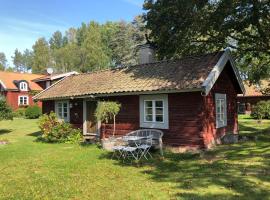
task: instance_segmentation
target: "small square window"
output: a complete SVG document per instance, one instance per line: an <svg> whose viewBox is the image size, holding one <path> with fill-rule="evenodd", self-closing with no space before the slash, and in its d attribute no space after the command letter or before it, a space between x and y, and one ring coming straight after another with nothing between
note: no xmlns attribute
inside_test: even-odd
<svg viewBox="0 0 270 200"><path fill-rule="evenodd" d="M148 128L167 129L169 128L169 124L168 105L168 95L166 94L159 94L157 95L141 95L140 98L140 127Z"/></svg>

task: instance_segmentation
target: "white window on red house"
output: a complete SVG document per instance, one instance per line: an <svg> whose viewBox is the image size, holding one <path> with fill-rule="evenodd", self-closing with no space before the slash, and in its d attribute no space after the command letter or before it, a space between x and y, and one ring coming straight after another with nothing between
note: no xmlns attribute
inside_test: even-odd
<svg viewBox="0 0 270 200"><path fill-rule="evenodd" d="M59 101L55 103L55 111L57 115L58 118L67 122L69 121L69 102L67 101Z"/></svg>
<svg viewBox="0 0 270 200"><path fill-rule="evenodd" d="M140 126L142 127L149 128L153 128L168 129L168 96L166 95L141 95L140 98Z"/></svg>
<svg viewBox="0 0 270 200"><path fill-rule="evenodd" d="M27 96L19 96L18 99L18 105L23 105L21 106L25 105L29 105L29 97Z"/></svg>
<svg viewBox="0 0 270 200"><path fill-rule="evenodd" d="M20 82L19 87L21 91L28 91L28 84L25 82Z"/></svg>
<svg viewBox="0 0 270 200"><path fill-rule="evenodd" d="M222 127L227 126L227 107L226 94L222 94L216 93L215 95L215 99L216 115L216 128L218 128Z"/></svg>

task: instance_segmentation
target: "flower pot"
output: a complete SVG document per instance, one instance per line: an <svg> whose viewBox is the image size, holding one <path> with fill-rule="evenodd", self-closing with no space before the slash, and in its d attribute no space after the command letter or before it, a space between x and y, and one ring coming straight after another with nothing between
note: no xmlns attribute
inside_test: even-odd
<svg viewBox="0 0 270 200"><path fill-rule="evenodd" d="M108 139L110 138L104 138L106 139L102 139L101 142L102 148L109 151L112 151L112 149L115 145L116 141L114 140Z"/></svg>

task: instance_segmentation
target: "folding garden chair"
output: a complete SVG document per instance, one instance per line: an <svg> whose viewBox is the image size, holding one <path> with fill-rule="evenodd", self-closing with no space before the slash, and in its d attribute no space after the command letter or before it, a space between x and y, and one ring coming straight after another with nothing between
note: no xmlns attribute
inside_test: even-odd
<svg viewBox="0 0 270 200"><path fill-rule="evenodd" d="M145 139L141 140L140 144L137 146L139 153L137 154L141 154L138 157L139 160L143 157L148 160L147 155L152 158L152 156L149 151L152 146L153 140L153 136L149 135L151 136L149 136Z"/></svg>
<svg viewBox="0 0 270 200"><path fill-rule="evenodd" d="M112 147L113 153L112 158L116 157L117 159L121 159L119 158L124 157L124 154L123 149L127 146L123 146L119 145L121 146L116 146Z"/></svg>
<svg viewBox="0 0 270 200"><path fill-rule="evenodd" d="M137 149L138 151L137 147L135 147L127 146L122 149L122 154L124 159L133 158L136 160L138 160L138 153Z"/></svg>

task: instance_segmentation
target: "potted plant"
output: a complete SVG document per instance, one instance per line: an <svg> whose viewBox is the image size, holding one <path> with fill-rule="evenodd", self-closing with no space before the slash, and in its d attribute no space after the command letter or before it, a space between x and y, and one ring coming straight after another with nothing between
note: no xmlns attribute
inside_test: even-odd
<svg viewBox="0 0 270 200"><path fill-rule="evenodd" d="M106 139L103 133L103 138L101 139L101 143L103 148L109 150L111 150L114 145L116 141L114 135L115 137L116 123L116 116L119 112L121 107L121 104L111 101L100 101L97 106L95 114L97 120L103 123L107 123L111 120L113 120L113 136ZM103 129L105 129L105 125L104 124Z"/></svg>

